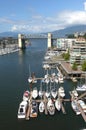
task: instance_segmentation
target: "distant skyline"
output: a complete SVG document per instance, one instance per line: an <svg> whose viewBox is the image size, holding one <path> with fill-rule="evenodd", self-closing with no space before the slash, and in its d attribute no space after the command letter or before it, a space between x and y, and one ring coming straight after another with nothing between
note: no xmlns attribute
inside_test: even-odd
<svg viewBox="0 0 86 130"><path fill-rule="evenodd" d="M14 31L25 32L35 33L46 32L50 32L56 30L63 29L70 26L82 24L86 25L86 0L49 0L13 0L9 0L3 1L5 0L0 0L0 32Z"/></svg>

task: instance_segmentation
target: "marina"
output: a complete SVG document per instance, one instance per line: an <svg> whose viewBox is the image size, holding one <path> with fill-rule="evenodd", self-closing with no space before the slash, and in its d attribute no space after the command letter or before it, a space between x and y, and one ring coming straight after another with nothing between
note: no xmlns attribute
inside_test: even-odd
<svg viewBox="0 0 86 130"><path fill-rule="evenodd" d="M43 62L43 68L46 72L46 74L42 77L39 78L32 74L32 78L30 73L30 76L31 82L29 82L30 85L32 89L30 89L30 97L28 99L28 109L25 116L26 116L26 120L31 118L34 117L38 117L38 116L41 110L41 113L45 113L45 115L49 115L47 114L54 115L55 113L55 111L60 111L61 108L62 113L65 114L68 112L65 110L64 103L66 102L70 102L68 103L72 104L72 108L73 108L75 112L77 112L74 105L75 103L76 107L84 120L86 123L86 115L84 110L83 110L78 102L81 99L86 95L86 93L82 93L81 95L79 94L78 96L78 93L76 89L71 91L69 91L70 97L71 98L64 98L66 97L65 92L64 86L63 88L65 78L64 77L62 73L62 69L60 69L58 65L59 63L59 62L54 64L54 61L53 63L47 62L47 59L46 62ZM33 85L37 83L39 80L41 83L41 87L40 91L39 91L37 87L33 87ZM34 101L37 105L32 112L33 107L33 103ZM46 85L45 90L41 90L43 89L42 87L42 83L43 83L45 87ZM76 78L72 79L73 82L77 82ZM33 112L34 110L36 115L33 115ZM56 88L54 87L59 85L59 88L57 87ZM59 102L58 101L56 105L57 98ZM40 92L40 95L38 95L39 93ZM75 114L78 115L78 113ZM36 79L36 83L35 81ZM53 90L54 88L55 90ZM71 77L70 78L71 80ZM53 89L52 88L53 86ZM41 105L43 106L40 106Z"/></svg>
<svg viewBox="0 0 86 130"><path fill-rule="evenodd" d="M33 39L32 44L33 45L24 51L19 50L19 51L12 54L6 55L0 57L0 76L1 82L0 80L1 85L0 90L1 94L0 95L1 96L0 100L1 104L0 111L0 121L1 123L0 128L4 130L6 129L11 130L9 129L16 130L14 129L19 130L26 129L24 130L32 129L32 130L36 128L39 129L49 129L58 128L59 130L63 130L64 128L67 130L81 130L85 128L86 128L86 123L81 115L77 116L71 106L71 97L69 93L71 91L77 86L77 83L72 81L71 79L65 79L64 77L64 83L61 84L62 87L63 85L65 92L65 98L59 100L62 100L62 103L66 113L64 115L61 108L59 112L55 107L55 114L51 116L51 114L50 116L47 109L47 103L46 105L47 99L45 95L43 99L42 98L43 101L46 100L45 103L45 109L42 114L40 113L38 108L38 114L36 118L34 118L30 117L30 109L26 112L28 113L26 118L24 119L18 119L17 116L18 109L19 105L23 99L23 95L25 91L29 90L29 93L35 87L37 87L39 92L40 88L40 81L44 79L44 75L46 75L46 69L45 71L42 67L42 63L44 59L45 52L46 46L46 40L40 40L35 39L35 43ZM35 75L37 79L37 83L33 83L31 87L28 81L29 71L28 72L29 65L30 63L31 71L31 72L35 72ZM34 100L37 100L38 106L39 108L39 103L41 102L41 98L39 96L38 98ZM50 71L48 73L49 75L55 72L54 70L55 68L53 65L53 71L48 70ZM77 97L79 97L86 92L78 92L79 96ZM43 91L45 91L46 85L42 84ZM82 99L85 101L85 94L84 97L79 98ZM59 82L57 85L57 91L59 87ZM42 51L41 43L43 45L43 49ZM4 98L4 93L5 95L6 98ZM12 64L9 63L11 62ZM28 119L29 116L29 121Z"/></svg>

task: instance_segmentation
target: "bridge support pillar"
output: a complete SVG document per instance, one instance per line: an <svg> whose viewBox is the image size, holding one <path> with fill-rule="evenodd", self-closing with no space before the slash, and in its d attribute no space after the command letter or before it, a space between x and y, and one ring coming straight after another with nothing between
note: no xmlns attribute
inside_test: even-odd
<svg viewBox="0 0 86 130"><path fill-rule="evenodd" d="M20 49L25 49L26 48L25 43L25 39L23 34L18 34L18 45Z"/></svg>
<svg viewBox="0 0 86 130"><path fill-rule="evenodd" d="M51 47L52 35L51 33L48 33L48 41L47 45L48 43L48 48L52 48Z"/></svg>

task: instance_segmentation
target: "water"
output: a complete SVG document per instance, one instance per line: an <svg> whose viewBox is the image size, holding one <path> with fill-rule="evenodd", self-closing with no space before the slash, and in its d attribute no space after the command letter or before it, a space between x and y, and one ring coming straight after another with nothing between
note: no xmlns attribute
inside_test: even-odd
<svg viewBox="0 0 86 130"><path fill-rule="evenodd" d="M29 75L29 65L30 63L31 71L31 72L35 72L35 73L37 77L41 77L44 75L44 71L42 68L42 63L46 49L47 45L47 40L45 39L31 39L31 43L32 43L31 47L28 47L26 50L17 52L15 53L2 56L0 56L0 130L26 130L30 129L31 130L38 129L38 130L42 129L44 130L48 129L69 130L81 130L86 129L86 124L83 119L81 115L80 116L76 116L72 109L70 104L69 102L65 103L66 115L62 114L62 112L58 113L58 112L53 116L46 115L44 114L40 115L36 118L35 119L25 120L19 121L17 118L17 113L19 104L22 100L22 96L24 91L27 89L29 89L29 85L27 80ZM76 85L74 82L73 84L71 80L65 80L64 85L64 86L66 93L66 98L69 98L70 96L68 92L68 91L74 89L72 88ZM38 88L39 86L39 81L37 84Z"/></svg>

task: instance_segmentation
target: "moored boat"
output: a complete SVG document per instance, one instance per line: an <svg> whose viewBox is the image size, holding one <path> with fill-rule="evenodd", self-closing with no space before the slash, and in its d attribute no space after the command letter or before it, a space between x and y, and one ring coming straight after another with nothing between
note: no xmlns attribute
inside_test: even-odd
<svg viewBox="0 0 86 130"><path fill-rule="evenodd" d="M54 115L55 113L55 108L54 103L51 98L49 100L48 98L47 109L50 115Z"/></svg>
<svg viewBox="0 0 86 130"><path fill-rule="evenodd" d="M24 101L28 101L28 100L30 96L30 92L27 90L26 90L23 95L23 99Z"/></svg>
<svg viewBox="0 0 86 130"><path fill-rule="evenodd" d="M32 105L30 115L30 117L34 117L33 118L38 116L38 105L36 101L34 101L36 100L32 101Z"/></svg>
<svg viewBox="0 0 86 130"><path fill-rule="evenodd" d="M39 112L42 113L44 112L45 106L43 101L42 100L39 104Z"/></svg>
<svg viewBox="0 0 86 130"><path fill-rule="evenodd" d="M60 111L61 107L60 99L58 97L55 101L55 106L58 111Z"/></svg>
<svg viewBox="0 0 86 130"><path fill-rule="evenodd" d="M18 112L18 116L17 114L18 119L24 119L26 116L27 111L28 107L28 102L26 101L22 101L19 105Z"/></svg>
<svg viewBox="0 0 86 130"><path fill-rule="evenodd" d="M75 100L71 101L71 106L74 111L76 114L76 115L80 115L81 111L80 113L77 103L77 102L78 101Z"/></svg>
<svg viewBox="0 0 86 130"><path fill-rule="evenodd" d="M38 96L38 91L36 86L35 88L33 88L32 92L32 96L35 100Z"/></svg>

